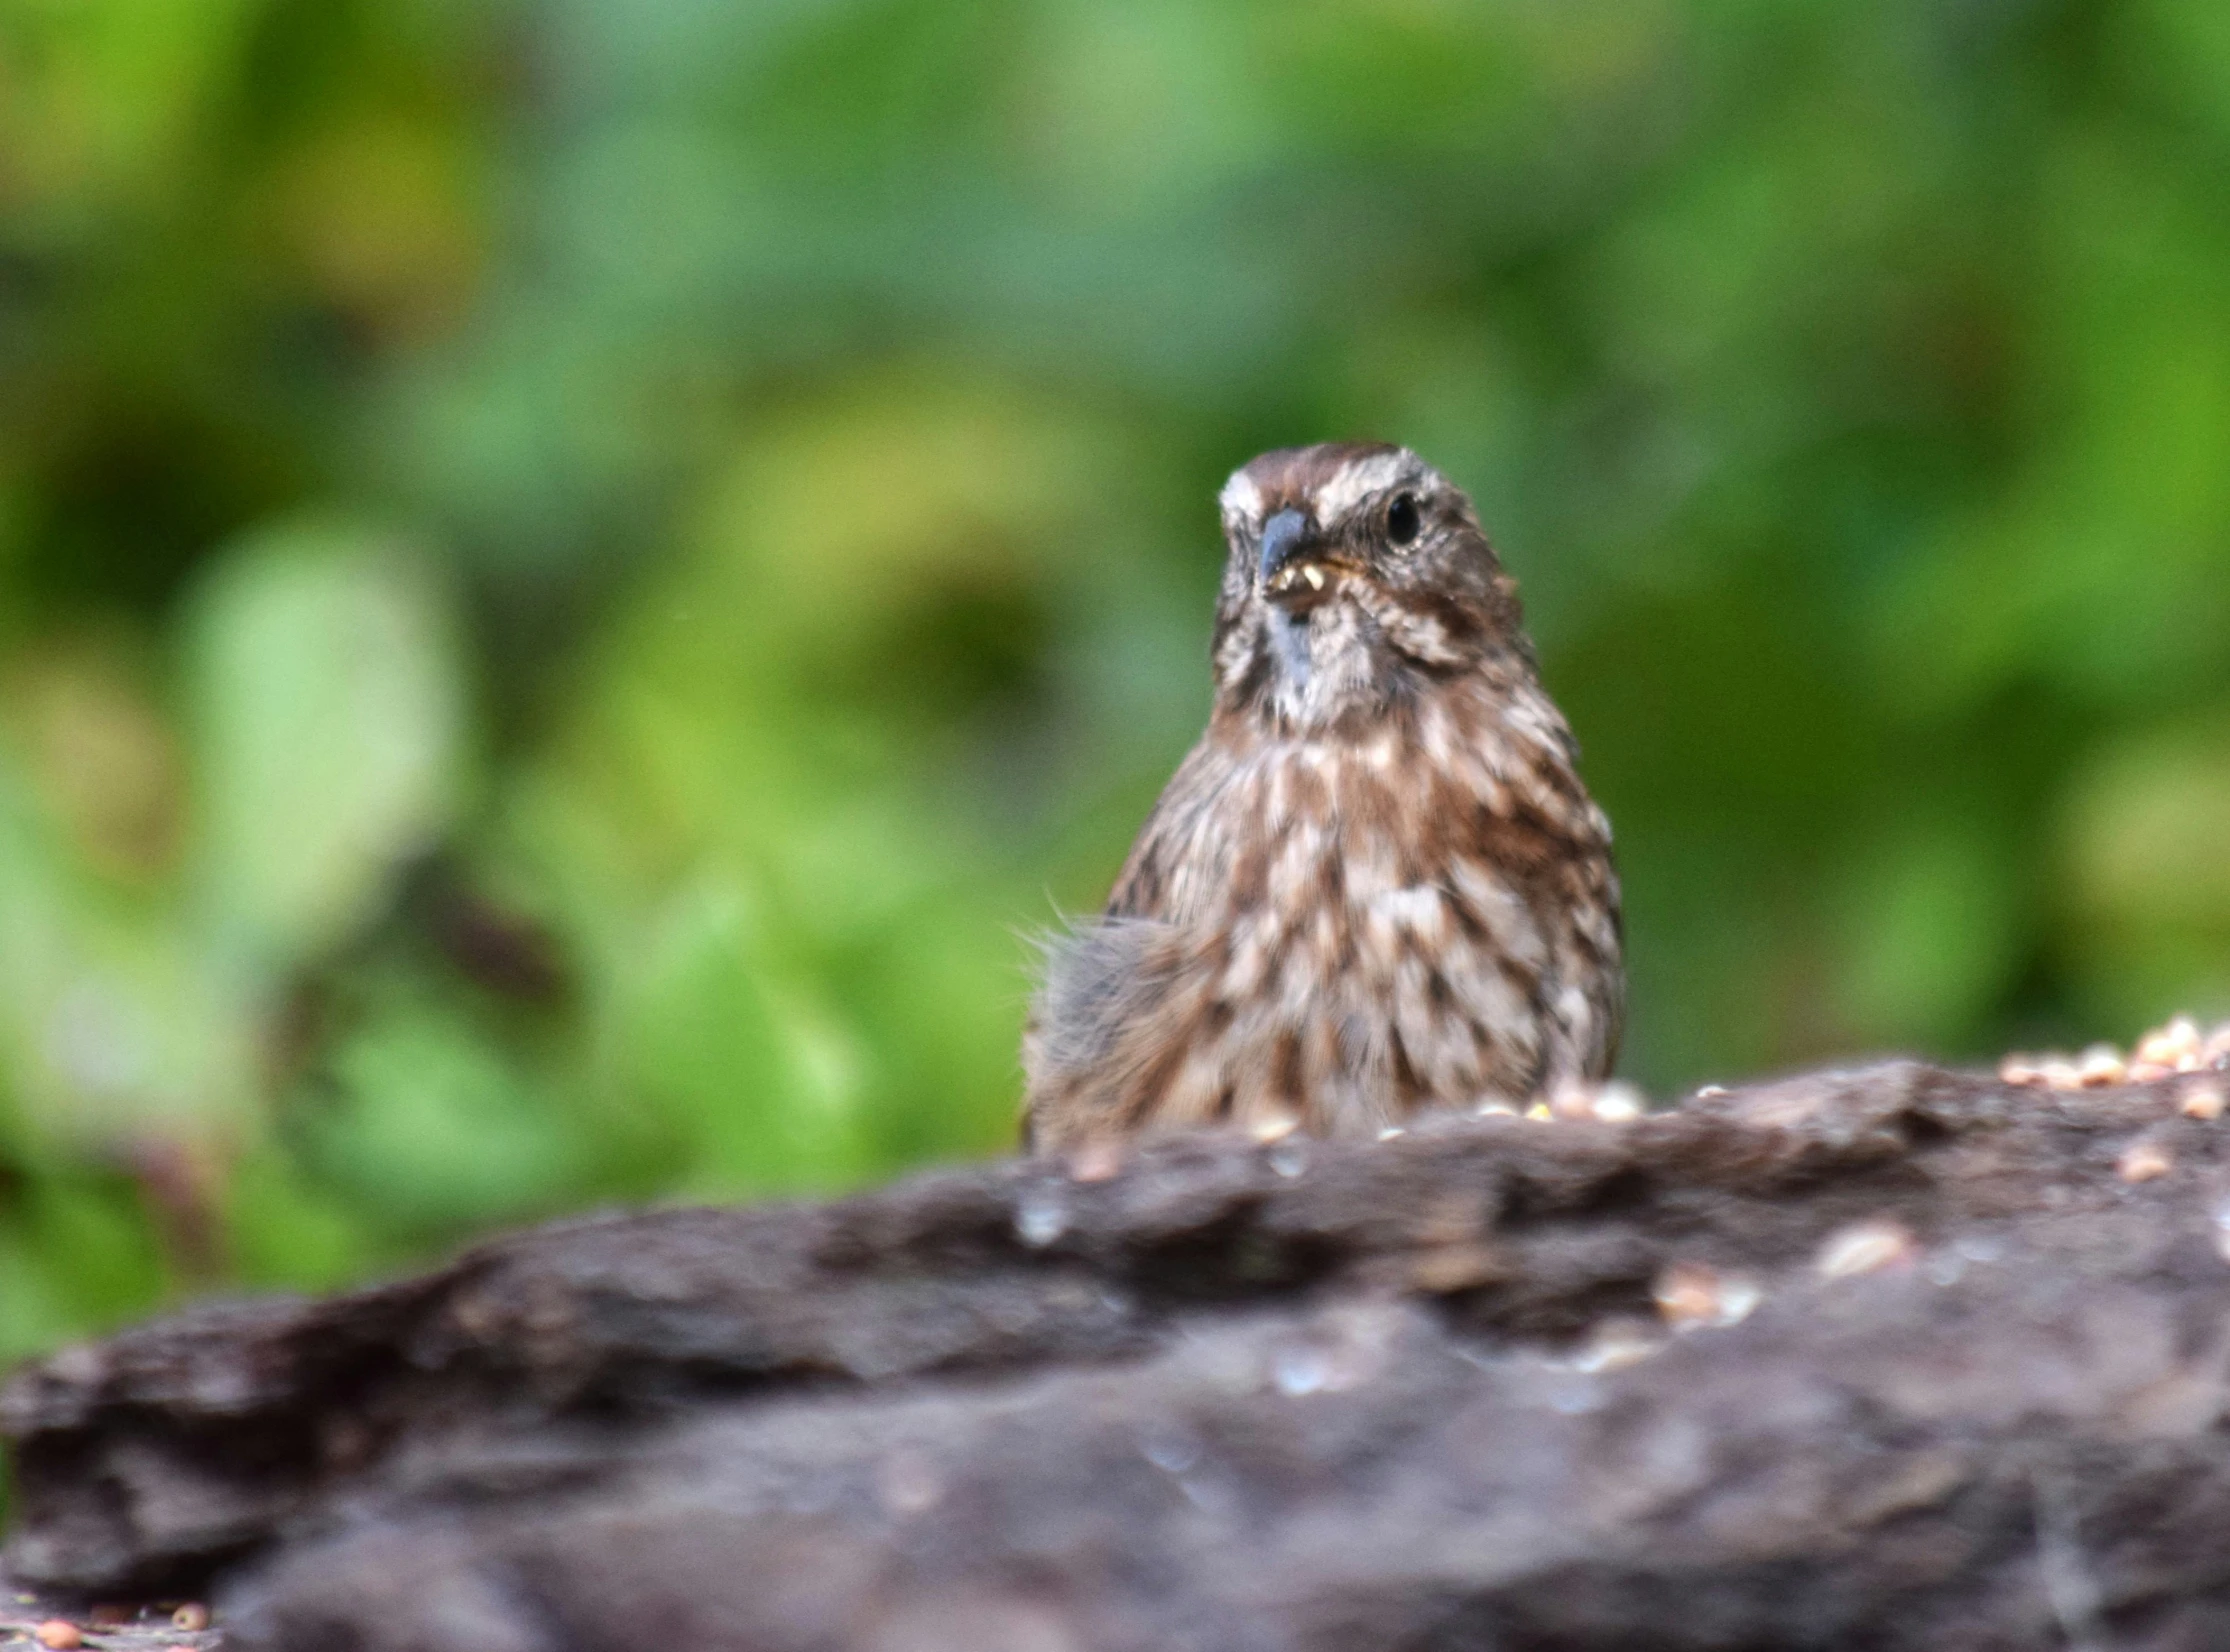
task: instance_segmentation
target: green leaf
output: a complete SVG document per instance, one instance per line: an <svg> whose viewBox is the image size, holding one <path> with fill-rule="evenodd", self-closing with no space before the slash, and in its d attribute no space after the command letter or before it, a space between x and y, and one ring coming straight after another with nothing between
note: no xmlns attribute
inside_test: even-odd
<svg viewBox="0 0 2230 1652"><path fill-rule="evenodd" d="M464 778L468 715L460 643L443 588L419 558L393 540L360 528L327 526L274 529L234 547L198 596L189 637L200 802L202 896L223 943L252 968L273 968L332 946L376 910L400 864L436 845L456 813Z"/></svg>
<svg viewBox="0 0 2230 1652"><path fill-rule="evenodd" d="M523 1219L554 1207L590 1178L587 1145L573 1121L459 1016L427 1003L401 1003L386 1009L340 1049L334 1062L333 1091L303 1131L312 1167L378 1222L396 1232L434 1236Z"/></svg>
<svg viewBox="0 0 2230 1652"><path fill-rule="evenodd" d="M708 876L676 890L645 936L636 971L624 987L614 1042L620 1054L619 1084L630 1098L659 1114L687 1142L691 1192L713 1195L828 1187L863 1174L843 1041L829 1025L770 976L750 902L732 880Z"/></svg>

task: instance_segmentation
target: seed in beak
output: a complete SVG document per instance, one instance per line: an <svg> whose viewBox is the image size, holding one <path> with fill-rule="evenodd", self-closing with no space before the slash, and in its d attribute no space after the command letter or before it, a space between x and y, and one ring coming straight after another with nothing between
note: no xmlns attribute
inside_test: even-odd
<svg viewBox="0 0 2230 1652"><path fill-rule="evenodd" d="M1323 590L1325 583L1325 576L1320 568L1311 565L1304 568L1303 573L1310 586L1316 590Z"/></svg>

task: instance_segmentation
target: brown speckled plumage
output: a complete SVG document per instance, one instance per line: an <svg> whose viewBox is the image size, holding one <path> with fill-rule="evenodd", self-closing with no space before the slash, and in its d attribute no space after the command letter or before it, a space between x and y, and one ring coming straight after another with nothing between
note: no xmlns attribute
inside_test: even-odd
<svg viewBox="0 0 2230 1652"><path fill-rule="evenodd" d="M1216 618L1212 720L1159 799L1118 878L1105 915L1055 942L1024 1041L1028 1136L1047 1150L1185 1125L1297 1126L1322 1135L1369 1135L1425 1107L1521 1099L1611 1070L1624 1008L1618 887L1608 822L1580 784L1571 730L1541 685L1516 594L1461 492L1404 449L1339 443L1264 454L1235 475L1221 497L1229 557Z"/></svg>

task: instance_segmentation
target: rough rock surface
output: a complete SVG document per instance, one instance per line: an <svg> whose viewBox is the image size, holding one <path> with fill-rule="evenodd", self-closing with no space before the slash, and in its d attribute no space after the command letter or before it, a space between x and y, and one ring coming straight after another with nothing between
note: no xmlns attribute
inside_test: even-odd
<svg viewBox="0 0 2230 1652"><path fill-rule="evenodd" d="M19 1373L0 1406L18 1450L12 1572L26 1584L126 1597L216 1589L228 1647L392 1652L862 1648L912 1652L1511 1648L2196 1648L2230 1645L2230 1121L2184 1116L2199 1078L2060 1094L1904 1064L1705 1096L1633 1123L1449 1120L1373 1146L1189 1138L1149 1147L1117 1172L1037 1160L939 1173L831 1205L603 1218L514 1236L426 1277L330 1300L205 1307Z"/></svg>

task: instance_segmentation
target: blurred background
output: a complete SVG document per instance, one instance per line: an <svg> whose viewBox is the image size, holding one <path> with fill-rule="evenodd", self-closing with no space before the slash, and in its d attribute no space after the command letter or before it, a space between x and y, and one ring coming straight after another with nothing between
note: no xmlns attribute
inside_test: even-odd
<svg viewBox="0 0 2230 1652"><path fill-rule="evenodd" d="M1265 446L1364 434L1408 442L1472 490L1511 567L1623 848L1635 984L1626 1072L1656 1090L1893 1047L1952 1059L2134 1033L2173 1009L2230 1010L2230 14L2217 0L1339 0L0 0L0 1359L214 1288L334 1285L425 1257L489 1227L610 1201L737 1198L835 1188L1011 1145L1031 931L1098 902L1140 818L1203 719L1220 479Z"/></svg>

